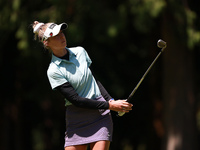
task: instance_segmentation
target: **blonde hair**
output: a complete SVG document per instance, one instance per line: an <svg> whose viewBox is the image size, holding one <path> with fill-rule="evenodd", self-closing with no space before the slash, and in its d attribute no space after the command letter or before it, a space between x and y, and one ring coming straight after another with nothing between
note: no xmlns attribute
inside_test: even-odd
<svg viewBox="0 0 200 150"><path fill-rule="evenodd" d="M38 37L39 41L43 42L43 37L44 33L47 28L51 23L45 23L45 24L41 22L35 21L34 21L33 25L32 23L33 33L36 35L34 36L35 38L33 39L37 40Z"/></svg>
<svg viewBox="0 0 200 150"><path fill-rule="evenodd" d="M43 42L44 41L43 36L45 31L49 25L50 24L52 23L45 23L45 24L41 22L35 21L34 21L32 25L34 35L34 39L36 40L39 39L39 41L43 43L44 48L48 49L50 48L46 46Z"/></svg>

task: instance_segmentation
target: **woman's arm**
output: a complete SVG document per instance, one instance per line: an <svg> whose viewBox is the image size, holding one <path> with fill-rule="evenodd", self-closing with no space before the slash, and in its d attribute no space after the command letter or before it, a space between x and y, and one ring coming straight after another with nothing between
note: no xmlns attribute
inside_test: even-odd
<svg viewBox="0 0 200 150"><path fill-rule="evenodd" d="M100 101L84 98L79 96L76 92L72 86L69 82L67 82L62 85L57 87L56 89L68 100L73 104L78 107L94 109L109 109L114 111L129 112L131 109L132 111L132 104L129 103L125 100L107 101Z"/></svg>
<svg viewBox="0 0 200 150"><path fill-rule="evenodd" d="M69 82L67 82L61 85L56 88L65 98L73 104L78 107L86 108L97 109L108 109L109 107L109 103L106 101L99 101L86 98L80 97L76 92L72 86Z"/></svg>

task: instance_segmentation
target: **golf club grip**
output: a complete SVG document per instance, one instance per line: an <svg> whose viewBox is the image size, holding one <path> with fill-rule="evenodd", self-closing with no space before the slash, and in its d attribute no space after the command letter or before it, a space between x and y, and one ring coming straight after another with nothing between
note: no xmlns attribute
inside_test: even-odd
<svg viewBox="0 0 200 150"><path fill-rule="evenodd" d="M118 115L117 116L121 117L122 116L126 113L124 112L122 112L118 111Z"/></svg>
<svg viewBox="0 0 200 150"><path fill-rule="evenodd" d="M163 51L164 48L162 48L162 49L158 54L151 64L146 71L136 86L127 99L127 102L130 102L132 97L135 93L142 82L150 70L157 60Z"/></svg>

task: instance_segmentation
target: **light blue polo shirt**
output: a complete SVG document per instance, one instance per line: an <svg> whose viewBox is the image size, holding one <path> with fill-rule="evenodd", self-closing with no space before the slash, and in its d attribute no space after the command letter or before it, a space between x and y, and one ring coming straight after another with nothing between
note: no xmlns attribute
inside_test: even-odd
<svg viewBox="0 0 200 150"><path fill-rule="evenodd" d="M69 61L65 59L61 59L52 54L52 57L51 62L47 71L47 75L52 88L53 89L67 82L69 82L73 87L78 94L79 96L91 99L93 99L101 95L99 88L93 76L89 67L90 66L92 62L87 53L83 47L74 47L72 48L65 48L68 50L69 54ZM71 103L65 99L66 101L66 105L70 105Z"/></svg>

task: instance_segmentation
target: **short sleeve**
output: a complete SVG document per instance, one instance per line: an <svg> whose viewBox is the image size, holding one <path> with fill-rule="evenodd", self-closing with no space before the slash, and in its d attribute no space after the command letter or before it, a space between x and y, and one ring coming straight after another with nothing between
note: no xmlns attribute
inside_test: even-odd
<svg viewBox="0 0 200 150"><path fill-rule="evenodd" d="M50 84L52 88L53 89L54 89L59 86L69 81L66 80L66 79L58 69L54 69L51 67L47 70L47 74Z"/></svg>
<svg viewBox="0 0 200 150"><path fill-rule="evenodd" d="M89 56L86 50L84 49L85 54L87 63L89 67L91 65L92 61Z"/></svg>

